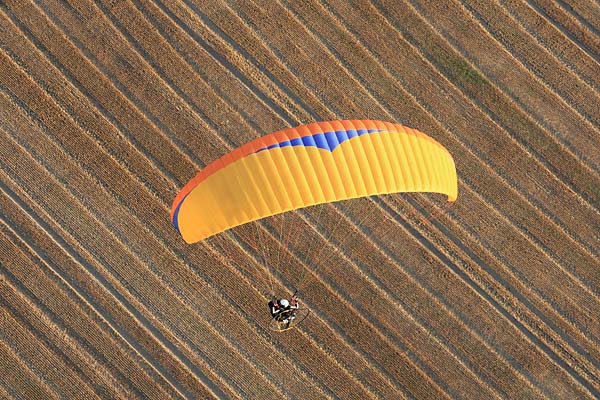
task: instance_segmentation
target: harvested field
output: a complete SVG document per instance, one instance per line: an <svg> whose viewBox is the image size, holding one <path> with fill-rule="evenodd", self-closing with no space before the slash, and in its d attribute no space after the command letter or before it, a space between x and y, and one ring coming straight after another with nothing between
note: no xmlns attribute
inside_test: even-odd
<svg viewBox="0 0 600 400"><path fill-rule="evenodd" d="M591 399L600 397L600 5L586 0L313 1L83 0L1 0L0 5L0 210L0 398L102 398L383 399L502 398ZM186 245L168 220L172 200L185 183L207 164L252 139L291 126L334 119L380 119L418 128L444 145L454 157L459 175L459 200L445 210L442 196L425 194L386 195L314 207L238 227L194 245ZM265 296L271 289L284 296L296 288L311 315L296 329L280 333L270 331Z"/></svg>

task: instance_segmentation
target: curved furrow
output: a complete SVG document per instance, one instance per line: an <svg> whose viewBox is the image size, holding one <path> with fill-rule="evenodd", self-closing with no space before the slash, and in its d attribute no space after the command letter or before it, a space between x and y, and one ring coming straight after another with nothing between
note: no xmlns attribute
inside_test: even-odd
<svg viewBox="0 0 600 400"><path fill-rule="evenodd" d="M600 76L595 72L600 65L600 57L588 53L583 49L578 46L572 46L569 35L559 26L548 20L534 5L516 0L497 0L510 14L538 43L549 51L564 64L566 65L576 74L596 91L600 90Z"/></svg>
<svg viewBox="0 0 600 400"><path fill-rule="evenodd" d="M600 60L600 26L591 24L583 18L571 7L564 0L559 0L552 2L545 0L526 0L529 5L537 10L541 15L569 37L572 42L583 49L597 60ZM593 18L599 20L597 12L600 12L597 2L590 1L588 6L595 9L589 15Z"/></svg>
<svg viewBox="0 0 600 400"><path fill-rule="evenodd" d="M40 377L34 371L20 355L16 352L2 339L0 342L0 371L2 374L3 385L8 386L8 391L14 394L18 398L27 398L34 399L38 398L49 399L60 399L59 395ZM0 290L4 291L9 286L5 280L0 286ZM6 311L0 310L3 314Z"/></svg>
<svg viewBox="0 0 600 400"><path fill-rule="evenodd" d="M576 246L580 246L582 250L587 250L586 248L582 247L581 246L582 241L573 239L573 244ZM514 223L514 221L512 221L519 229L522 232L524 232L524 227ZM495 172L488 167L488 166L484 164L484 168L488 169L490 173L494 173ZM363 84L367 87L372 87L372 86L368 81ZM543 218L546 213L542 214L539 216ZM530 196L529 196L525 198L528 200L532 197ZM566 269L567 274L571 274L571 272L567 270ZM523 191L519 192L516 192L522 195ZM382 106L387 108L385 104L382 104ZM593 253L589 253L590 257ZM565 267L561 265L561 269ZM590 289L586 287L587 291L588 290Z"/></svg>

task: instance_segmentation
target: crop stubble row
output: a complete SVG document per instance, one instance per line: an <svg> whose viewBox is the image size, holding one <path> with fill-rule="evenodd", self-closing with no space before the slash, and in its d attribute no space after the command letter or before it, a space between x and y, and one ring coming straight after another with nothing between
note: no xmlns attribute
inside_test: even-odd
<svg viewBox="0 0 600 400"><path fill-rule="evenodd" d="M385 282L389 293L403 293L399 300L412 309L418 315L425 313L430 315L422 316L420 320L437 327L431 331L440 332L446 331L444 325L447 321L438 317L427 308L420 310L420 305L441 301L445 302L446 306L453 309L452 315L460 317L463 307L468 309L473 308L472 314L477 314L478 309L475 305L483 299L478 299L477 294L468 292L461 294L459 282L449 283L457 279L442 268L423 268L423 265L432 265L430 257L418 257L422 252L420 248L412 249L411 241L404 243L405 235L398 231L399 237L389 236L397 241L397 250L403 254L402 259L396 258L392 262L379 259L373 251L362 251L358 254L353 254L354 259L364 259L368 254L369 262L364 264L371 266L367 270L376 276L380 282ZM508 344L500 340L508 340L502 335L513 331L510 326L502 326L502 316L483 308L481 319L473 318L473 322L465 321L475 332L471 332L477 338L481 338L492 346L504 356L508 356L518 366L526 354L531 354L533 345L527 342L520 344L518 339L507 348L502 348ZM418 300L419 291L415 290L410 291L406 288L399 287L399 282L403 282L407 279L412 282L408 285L431 285L434 281L436 284L429 290L436 289L433 293L438 297L434 300L425 298ZM398 262L402 262L403 268L411 273L407 276L394 277L390 279L390 276L398 275L393 265ZM463 338L456 338L452 335L448 335L450 346L454 341L454 347L460 349L461 347L468 348L476 344L457 346ZM489 369L498 369L492 361L488 359ZM370 246L361 242L357 248L366 249ZM441 275L437 281L429 275ZM477 355L470 354L467 358L477 358ZM516 346L525 346L520 349L511 349ZM452 286L453 291L448 290L448 285ZM417 295L417 299L412 299L413 295ZM531 364L528 360L522 364ZM529 368L522 371L528 372ZM530 369L535 372L535 367ZM413 279L411 275L417 275ZM362 287L367 286L362 283ZM529 373L529 378L533 375Z"/></svg>
<svg viewBox="0 0 600 400"><path fill-rule="evenodd" d="M576 267L578 266L576 265L583 264L589 264L589 256L587 262L575 262L570 265L571 268ZM587 272L592 274L595 272L592 270ZM589 279L589 281L593 281L593 279ZM575 245L577 245L577 242L574 242ZM511 215L513 213L511 213L507 215ZM543 237L543 235L539 235L542 237ZM552 241L548 241L551 243L552 243ZM589 276L592 277L593 277L593 275ZM587 260L583 260L581 261L585 261ZM543 215L539 215L542 216L543 218ZM502 204L501 202L500 204Z"/></svg>
<svg viewBox="0 0 600 400"><path fill-rule="evenodd" d="M461 138L470 137L471 147L483 161L502 173L509 162L518 167L505 173L518 175L511 176L513 184L522 184L523 189L519 190L522 196L539 191L554 191L554 196L564 197L571 203L581 202L566 188L556 192L563 183L543 168L528 171L536 180L522 172L532 165L528 160L533 155L537 155L542 167L546 164L556 171L561 173L560 179L568 172L569 178L579 189L588 185L591 189L598 179L597 175L585 170L579 171L577 161L550 135L529 118L520 107L519 102L507 101L506 96L497 88L521 88L525 86L522 81L510 85L499 76L494 75L490 67L504 63L497 60L493 63L486 61L484 57L475 58L476 64L491 80L471 75L477 73L469 64L461 64L461 58L466 56L455 49L439 35L427 31L423 25L410 25L411 39L423 55L452 80L453 84L467 95L473 103L481 108L481 112L473 116L468 106L454 114L449 113L454 105L447 101L437 101L437 107L430 111L438 114L438 107L447 107L447 110L436 115L455 115L457 120L464 119L462 125L450 126L455 129L460 127ZM396 27L401 28L400 22L418 18L420 14L408 13L401 14L395 8L383 9L394 17ZM561 210L565 207L552 207L552 198L548 196L540 199L549 215L561 215ZM524 149L516 153L505 151L509 148L514 149L512 136L524 143ZM527 71L522 70L521 75L511 74L523 80L527 75ZM428 67L417 68L420 74L427 74ZM440 82L431 75L431 79L423 79L426 83L432 81ZM582 151L588 146L583 143L577 150ZM590 131L591 141L598 132ZM582 210L589 209L589 205L582 204ZM469 48L474 48L475 43L469 42ZM571 125L569 131L575 131L575 125ZM481 48L488 48L495 43L493 42ZM549 113L542 118L550 120ZM484 90L476 85L485 85ZM507 71L515 71L516 66ZM424 88L420 93L428 93ZM459 64L452 65L451 60ZM419 83L415 78L411 82ZM593 188L588 192L593 195ZM480 54L488 54L482 50ZM596 216L588 211L590 216ZM556 115L555 109L552 115Z"/></svg>
<svg viewBox="0 0 600 400"><path fill-rule="evenodd" d="M525 30L531 35L535 37L537 42L546 48L563 63L573 70L579 77L597 90L600 85L599 79L594 68L594 57L598 62L598 58L591 54L579 45L573 45L573 42L569 40L568 34L561 29L564 25L559 18L558 22L548 18L542 13L537 12L535 5L525 3L514 0L503 0L501 4L522 27Z"/></svg>
<svg viewBox="0 0 600 400"><path fill-rule="evenodd" d="M99 398L94 389L83 377L77 366L69 359L62 359L60 351L50 348L47 344L47 339L43 336L37 336L32 333L32 326L22 321L22 317L14 312L10 313L8 307L1 319L0 317L2 337L3 341L19 356L29 360L29 365L34 365L37 370L44 371L40 375L53 384L54 389L60 396L73 398L77 396L83 396L87 398ZM2 290L2 296L14 304L16 296L11 296L6 293L10 290L16 291L5 281ZM63 379L69 381L73 385L56 385ZM31 270L39 267L33 263L27 263L28 259L25 263ZM18 247L13 245L11 250L19 255ZM17 257L20 262L24 260ZM5 249L9 249L8 244ZM28 303L27 308L31 307Z"/></svg>
<svg viewBox="0 0 600 400"><path fill-rule="evenodd" d="M492 171L489 172L493 173L493 169ZM592 213L590 216L593 215ZM372 83L371 81L370 83ZM498 147L500 147L499 145ZM512 159L511 161L513 161ZM492 126L492 128L493 128L493 127ZM438 127L438 129L439 129L439 128Z"/></svg>
<svg viewBox="0 0 600 400"><path fill-rule="evenodd" d="M3 387L8 391L13 393L15 397L17 396L27 396L30 398L42 397L40 398L58 399L57 395L35 375L30 370L19 357L18 355L10 351L7 344L4 341L0 343L0 353L2 356L2 369L6 371L6 378L3 383Z"/></svg>
<svg viewBox="0 0 600 400"><path fill-rule="evenodd" d="M134 268L139 261L137 261L131 256L120 259L118 257L127 252L127 250L114 252L115 248L113 248L111 254L103 254L102 247L102 242L106 243L111 241L115 241L116 237L106 237L104 239L100 233L101 240L92 252L99 254L95 256L114 267L115 272L112 272L118 277L122 284L126 285L127 289L131 291L135 291L138 295L142 295L143 299L153 298L149 295L151 290L157 293L163 293L163 297L167 298L167 292L166 288L154 285L147 275L140 275L137 271L141 272L144 268ZM175 310L177 302L174 300L170 303L160 297L160 299L170 305L162 307L153 304L151 305L145 304L145 306L150 308L154 307L154 313L158 312L158 309L166 309ZM216 340L206 339L207 342L215 342L214 346L207 348L216 352L220 351L222 355L226 355L228 351L215 345L218 343ZM104 200L104 204L107 204L108 199L104 199L96 194L93 199L90 195L85 197L87 200L96 201ZM81 240L89 246L87 247L92 247L93 240L89 237L84 236ZM82 208L79 210L71 210L81 217L82 219L87 211ZM189 336L189 332L196 331L190 329L187 331L188 335L182 335L181 328L174 330L184 337ZM190 312L182 309L175 313L177 315L185 315ZM116 218L120 219L121 216L116 213L115 206L110 208ZM87 226L93 226L99 223L92 220L87 220ZM91 209L98 206L91 203L85 205ZM233 363L235 365L242 365L239 360ZM194 299L198 297L197 293L190 297ZM252 369L247 369L241 368L245 372L254 370ZM64 163L56 163L56 165L69 165L63 162ZM157 261L153 261L151 265L158 265ZM80 177L79 181L85 182L84 178ZM242 378L241 374L239 374L238 380ZM54 151L53 154L59 154L58 152ZM55 170L54 172L58 174L60 172ZM86 235L85 230L81 234ZM131 235L124 234L126 237ZM234 352L229 355L233 356ZM233 377L231 381L235 381Z"/></svg>
<svg viewBox="0 0 600 400"><path fill-rule="evenodd" d="M43 227L43 231L35 224L27 221L25 212L23 209L18 216L11 215L15 220L15 224L24 229L22 235L36 239L35 243L42 244L47 241L48 245L42 246L46 256L50 258L46 263L59 266L64 278L72 281L72 286L78 288L80 293L92 301L98 310L111 310L110 314L102 315L128 333L128 341L135 340L143 346L151 354L171 373L174 379L185 384L189 384L192 391L198 394L206 393L200 382L196 382L195 376L183 364L189 364L188 360L182 361L173 357L169 353L172 349L163 349L156 339L156 329L151 330L137 319L139 315L132 306L138 307L135 301L130 303L114 289L120 285L112 285L98 273L94 273L94 269L102 270L92 261L88 264L90 256L82 249L75 247L72 253L84 254L82 257L65 258L63 252L69 252L64 248L70 244L58 245L54 240L52 233L47 233L54 227ZM18 207L6 208L18 212Z"/></svg>
<svg viewBox="0 0 600 400"><path fill-rule="evenodd" d="M171 126L170 123L171 125L171 121L167 122L169 123L169 126ZM183 127L185 128L180 128L184 130L187 128ZM203 159L211 159L207 157L205 158ZM334 97L335 99L335 94ZM169 163L164 163L167 164ZM351 107L350 105L349 107Z"/></svg>
<svg viewBox="0 0 600 400"><path fill-rule="evenodd" d="M93 223L89 224L92 226L93 226ZM75 136L74 134L73 137ZM95 152L94 154L96 154ZM71 142L71 144L72 144L72 143ZM125 264L126 264L126 263L125 262Z"/></svg>
<svg viewBox="0 0 600 400"><path fill-rule="evenodd" d="M595 280L591 279L590 278L590 282L593 282ZM593 271L589 271L592 272L593 274Z"/></svg>
<svg viewBox="0 0 600 400"><path fill-rule="evenodd" d="M530 3L537 8L556 24L560 29L569 33L571 39L588 52L594 55L597 60L600 52L600 42L598 38L598 32L600 32L600 7L597 2L588 2L584 1L555 3L544 0L529 1Z"/></svg>
<svg viewBox="0 0 600 400"><path fill-rule="evenodd" d="M572 113L580 113L590 123L597 127L600 121L596 112L593 99L597 100L599 96L597 92L580 78L574 74L551 52L536 42L535 37L529 33L509 15L501 5L493 2L483 2L475 0L461 2L469 12L464 16L478 22L491 36L510 52L513 57L524 65L532 75L539 78L564 100L564 102L573 108ZM484 18L484 14L491 17Z"/></svg>
<svg viewBox="0 0 600 400"><path fill-rule="evenodd" d="M52 323L69 332L78 346L91 353L95 359L109 367L111 372L124 387L127 392L139 396L143 393L151 393L158 398L164 397L168 394L157 383L156 378L147 373L144 369L129 360L127 354L128 350L116 345L110 332L103 328L103 324L94 314L90 315L88 309L73 299L73 294L63 288L44 273L43 267L27 261L21 252L17 251L10 254L11 258L4 258L3 263L17 282L22 296L26 295L31 296L30 301L42 310ZM68 307L64 304L75 305Z"/></svg>

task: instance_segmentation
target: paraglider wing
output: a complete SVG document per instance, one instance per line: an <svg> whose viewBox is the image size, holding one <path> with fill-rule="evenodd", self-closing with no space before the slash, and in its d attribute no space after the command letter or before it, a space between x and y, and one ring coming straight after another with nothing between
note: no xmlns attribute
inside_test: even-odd
<svg viewBox="0 0 600 400"><path fill-rule="evenodd" d="M396 124L366 120L344 120L340 121L321 122L283 130L257 139L236 149L210 164L188 183L176 197L171 210L171 220L186 242L193 243L233 227L283 212L317 204L373 195L400 192L432 192L446 194L450 202L457 198L457 179L455 166L451 155L443 146L422 132Z"/></svg>

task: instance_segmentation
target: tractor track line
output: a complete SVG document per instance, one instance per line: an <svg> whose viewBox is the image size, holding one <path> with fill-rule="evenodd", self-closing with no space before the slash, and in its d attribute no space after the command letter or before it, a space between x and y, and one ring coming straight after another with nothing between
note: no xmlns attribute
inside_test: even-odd
<svg viewBox="0 0 600 400"><path fill-rule="evenodd" d="M576 74L596 91L600 91L600 81L598 76L593 72L593 65L600 66L600 57L589 53L575 42L573 42L571 37L553 21L548 19L546 15L534 4L530 1L527 1L515 4L515 0L496 0L510 15L512 19L518 22L535 40L540 45L550 52L562 63L566 65ZM562 42L561 38L567 40L566 44L573 43L576 54L571 57L566 57L558 50L551 47L556 42ZM549 33L539 33L531 27L539 19L543 20L554 33L551 37ZM591 68L589 72L583 71L587 67Z"/></svg>
<svg viewBox="0 0 600 400"><path fill-rule="evenodd" d="M139 259L141 264L145 265L144 260L135 252L129 247L121 234L110 229L105 223L101 222L103 219L97 215L94 214L90 209L85 207L85 203L80 203L80 207L83 212L87 211L91 217L98 222L98 226L107 231L115 243L122 243L124 251L131 254L135 258ZM156 275L156 271L149 269L148 271L157 277L159 283L168 288L170 292L178 298L180 302L188 308L194 313L198 312L192 308L176 294L171 287L171 286L165 283L163 277ZM56 180L63 191L68 191L76 202L80 202L81 201L76 194L71 192L65 182L61 182L56 176L49 172L47 172L52 178L52 180ZM220 335L224 340L225 345L231 348L235 348L239 352L240 350L228 340L221 335ZM25 151L26 154L31 157L31 152ZM211 326L210 325L207 321L207 326ZM41 161L37 160L35 161L38 163ZM152 329L149 325L147 328ZM211 329L216 333L214 328ZM23 146L22 142L19 146ZM197 377L200 379L201 375Z"/></svg>
<svg viewBox="0 0 600 400"><path fill-rule="evenodd" d="M117 234L118 240L122 241L124 239L120 236L122 235ZM39 161L39 160L38 159L38 161ZM124 207L125 207L125 206L124 205ZM166 206L165 207L166 209ZM138 258L139 258L139 257L138 256ZM185 305L185 302L184 303ZM238 350L239 350L239 349L238 348ZM264 371L263 372L264 374Z"/></svg>
<svg viewBox="0 0 600 400"><path fill-rule="evenodd" d="M55 392L49 384L45 382L43 378L36 374L33 368L20 355L12 350L3 339L0 343L0 355L2 355L2 362L0 365L3 371L9 371L12 373L3 373L3 380L5 384L13 383L14 386L12 390L19 399L24 395L34 398L55 399L60 399L59 395Z"/></svg>

